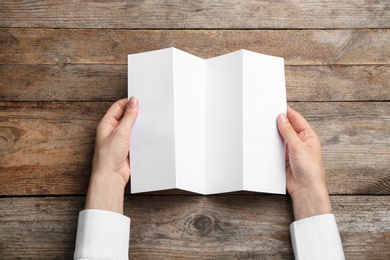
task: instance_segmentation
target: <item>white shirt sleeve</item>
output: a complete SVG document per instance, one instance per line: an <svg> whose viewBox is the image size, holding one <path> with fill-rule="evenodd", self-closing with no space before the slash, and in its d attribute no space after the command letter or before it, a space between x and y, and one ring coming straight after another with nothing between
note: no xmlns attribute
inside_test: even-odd
<svg viewBox="0 0 390 260"><path fill-rule="evenodd" d="M333 214L324 214L303 219L293 222L290 226L290 232L295 259L303 260L304 259L330 259L332 260L345 259L340 237L335 218Z"/></svg>
<svg viewBox="0 0 390 260"><path fill-rule="evenodd" d="M128 259L130 230L130 218L120 214L113 212L101 210L89 209L80 212L79 215L75 250L74 255L74 259L82 260L81 259L87 260L97 259L101 260L106 259Z"/></svg>

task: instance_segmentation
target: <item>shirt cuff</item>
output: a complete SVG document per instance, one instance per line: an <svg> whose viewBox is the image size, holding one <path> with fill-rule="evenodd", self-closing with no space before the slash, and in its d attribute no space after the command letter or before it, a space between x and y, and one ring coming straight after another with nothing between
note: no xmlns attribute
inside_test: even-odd
<svg viewBox="0 0 390 260"><path fill-rule="evenodd" d="M335 218L333 214L324 214L303 219L293 222L290 226L290 231L293 249L294 251L295 259L345 259L340 237Z"/></svg>
<svg viewBox="0 0 390 260"><path fill-rule="evenodd" d="M128 259L130 228L130 218L114 212L94 209L87 209L89 210L84 210L79 213L74 259Z"/></svg>

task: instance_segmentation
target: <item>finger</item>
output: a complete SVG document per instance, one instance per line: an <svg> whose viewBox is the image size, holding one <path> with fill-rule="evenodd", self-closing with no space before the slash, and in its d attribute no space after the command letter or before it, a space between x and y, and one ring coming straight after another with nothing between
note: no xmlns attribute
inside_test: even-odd
<svg viewBox="0 0 390 260"><path fill-rule="evenodd" d="M124 132L125 131L130 133L132 127L137 117L138 113L139 106L138 101L135 97L131 97L129 101L127 103L125 112L121 121L119 125L120 128L124 128Z"/></svg>
<svg viewBox="0 0 390 260"><path fill-rule="evenodd" d="M293 109L289 107L288 106L287 115L288 120L297 133L299 133L306 130L311 129L310 125L309 124L303 116Z"/></svg>
<svg viewBox="0 0 390 260"><path fill-rule="evenodd" d="M119 121L123 115L126 109L127 102L128 102L127 98L126 98L119 100L112 105L108 110L102 119L102 121L107 119L110 120L114 119L117 121Z"/></svg>
<svg viewBox="0 0 390 260"><path fill-rule="evenodd" d="M97 140L103 137L108 135L118 126L119 122L118 120L121 118L125 110L127 102L126 98L116 102L110 107L97 126L97 134L96 136Z"/></svg>
<svg viewBox="0 0 390 260"><path fill-rule="evenodd" d="M300 143L301 141L297 133L290 123L288 119L284 113L283 113L279 115L277 120L277 124L280 134L282 135L286 142L289 147L294 147L295 145Z"/></svg>

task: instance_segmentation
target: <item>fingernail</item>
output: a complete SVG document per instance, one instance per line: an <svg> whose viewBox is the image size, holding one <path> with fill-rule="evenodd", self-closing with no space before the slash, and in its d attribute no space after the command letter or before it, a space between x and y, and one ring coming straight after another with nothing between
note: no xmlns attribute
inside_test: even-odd
<svg viewBox="0 0 390 260"><path fill-rule="evenodd" d="M285 113L282 113L282 115L281 113L279 117L281 122L284 123L288 122L288 120Z"/></svg>
<svg viewBox="0 0 390 260"><path fill-rule="evenodd" d="M137 106L137 99L135 97L131 97L129 103L130 107L133 108Z"/></svg>

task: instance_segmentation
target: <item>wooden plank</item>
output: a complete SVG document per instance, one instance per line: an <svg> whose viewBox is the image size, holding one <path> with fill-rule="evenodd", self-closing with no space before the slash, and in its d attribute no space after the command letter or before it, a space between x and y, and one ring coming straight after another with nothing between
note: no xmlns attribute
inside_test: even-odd
<svg viewBox="0 0 390 260"><path fill-rule="evenodd" d="M1 89L0 96L0 100L5 101L114 101L127 96L127 65L78 65L70 64L65 66L51 65L0 65L0 83Z"/></svg>
<svg viewBox="0 0 390 260"><path fill-rule="evenodd" d="M366 66L351 66L334 65L330 66L285 66L286 86L288 101L380 101L390 101L390 96L390 67L382 65L378 66L374 65Z"/></svg>
<svg viewBox="0 0 390 260"><path fill-rule="evenodd" d="M98 65L70 64L65 66L53 65L0 65L0 84L2 88L0 95L0 100L5 101L115 101L127 95L127 65ZM335 65L333 66L285 66L287 93L288 101L390 101L390 65L343 66Z"/></svg>
<svg viewBox="0 0 390 260"><path fill-rule="evenodd" d="M279 28L386 28L390 28L390 18L389 3L385 1L356 1L352 3L347 1L302 1L298 2L284 1L238 1L231 0L219 2L203 0L199 1L134 1L130 2L118 1L90 1L73 2L56 0L46 1L1 1L0 8L0 27L38 27L61 28L207 28L212 29L217 28L221 29L226 28Z"/></svg>
<svg viewBox="0 0 390 260"><path fill-rule="evenodd" d="M292 255L288 227L292 219L292 214L289 210L289 198L284 196L247 196L233 195L231 196L178 196L166 198L151 197L153 208L141 210L142 200L149 198L147 197L135 200L131 197L126 198L126 205L132 212L132 225L130 248L130 256L137 259L145 256L154 259L168 257L184 259L243 259L252 258L259 259L270 258L291 259ZM149 251L142 244L154 245Z"/></svg>
<svg viewBox="0 0 390 260"><path fill-rule="evenodd" d="M84 64L127 64L127 54L147 51L170 47L176 47L203 58L207 58L242 49L246 49L257 52L284 57L286 65L324 65L335 64L354 65L371 64L375 65L384 64L390 64L390 29L376 30L367 29L351 30L210 30L108 30L52 29L6 28L0 30L0 44L2 51L0 55L0 64L56 64L60 66L65 66L71 63Z"/></svg>
<svg viewBox="0 0 390 260"><path fill-rule="evenodd" d="M0 195L85 194L87 188L94 143L95 126L111 103L99 102L92 103L86 102L0 102L0 109L0 174ZM328 177L329 189L332 194L390 194L390 141L388 134L390 127L390 107L387 102L291 102L291 106L301 112L308 120L319 134L323 142L324 162Z"/></svg>
<svg viewBox="0 0 390 260"><path fill-rule="evenodd" d="M293 259L288 228L293 219L291 204L288 196L267 195L259 194L243 195L232 194L220 196L216 195L212 196L125 196L125 215L130 216L132 221L131 226L130 257L134 259L248 259ZM0 198L0 242L0 258L7 259L19 257L52 259L56 258L69 259L73 255L78 213L83 207L85 197L50 197L46 198L36 197L21 197L17 198ZM336 216L345 253L347 259L388 259L390 255L389 243L390 233L390 196L332 196L331 199Z"/></svg>
<svg viewBox="0 0 390 260"><path fill-rule="evenodd" d="M77 227L77 213L83 206L85 198L81 197L75 197L65 198L59 197L53 198L44 198L21 197L17 198L0 198L0 204L2 208L0 215L0 259L13 259L17 258L32 259L73 259L74 244Z"/></svg>

